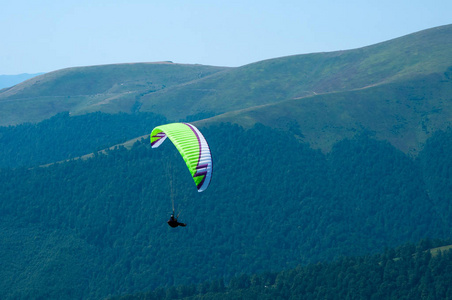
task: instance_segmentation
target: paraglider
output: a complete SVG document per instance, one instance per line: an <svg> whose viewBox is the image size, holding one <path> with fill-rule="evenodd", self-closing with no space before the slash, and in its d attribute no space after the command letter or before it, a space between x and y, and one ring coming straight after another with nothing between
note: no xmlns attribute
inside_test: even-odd
<svg viewBox="0 0 452 300"><path fill-rule="evenodd" d="M172 123L169 124L158 126L153 129L150 136L150 140L152 148L157 148L168 138L170 139L181 155L185 162L197 188L198 192L202 192L206 190L210 183L212 175L212 159L210 149L205 138L201 133L194 125L187 123ZM187 224L177 222L179 221L174 216L174 202L173 205L173 213L168 223L171 227L184 226Z"/></svg>
<svg viewBox="0 0 452 300"><path fill-rule="evenodd" d="M180 226L185 227L186 225L185 223L181 223L177 221L177 217L174 217L174 211L170 218L167 222L169 226L174 228Z"/></svg>

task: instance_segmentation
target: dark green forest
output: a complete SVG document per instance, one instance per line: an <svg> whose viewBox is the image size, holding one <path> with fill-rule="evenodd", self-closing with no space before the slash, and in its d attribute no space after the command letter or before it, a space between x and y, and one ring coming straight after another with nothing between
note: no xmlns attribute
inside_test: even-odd
<svg viewBox="0 0 452 300"><path fill-rule="evenodd" d="M75 126L72 133L52 128L66 128L65 123L58 127L50 122L73 122L74 118L63 115L33 126L45 128L41 136L28 135L21 143L39 145L39 140L46 141L45 146L35 147L33 160L26 149L16 150L22 139L11 133L20 130L32 132L31 127L2 127L2 138L8 136L13 140L1 143L1 153L11 154L0 170L0 255L3 266L0 270L0 294L5 298L102 298L152 290L156 288L196 284L216 279L232 283L237 276L280 272L302 266L292 272L315 269L316 263L334 261L340 258L374 254L407 242L415 243L426 238L451 239L452 143L452 129L434 134L417 157L409 157L386 142L376 140L371 132L337 143L327 155L300 142L291 135L259 124L248 130L233 124L222 124L201 129L213 152L214 172L211 185L205 193L198 193L180 156L171 143L164 143L159 149L151 149L148 139L139 140L130 151L121 146L87 160L75 160L43 167L31 167L49 161L52 148L64 149L68 134L79 137L78 143L83 146L77 153L84 154L98 149L104 144L114 145L127 136L108 132L122 127L104 127L102 135L112 137L111 141L90 142L98 133L99 120L115 119L99 113L85 116L93 133L85 135L76 132L82 125ZM171 208L172 192L182 221L188 223L188 227L172 229L166 224ZM142 129L149 133L162 119L149 118L150 127ZM60 159L70 158L75 152L65 150ZM350 262L360 261L366 269L365 258L350 258Z"/></svg>
<svg viewBox="0 0 452 300"><path fill-rule="evenodd" d="M55 162L73 158L104 149L142 135L148 134L149 128L166 123L166 118L152 113L129 114L119 113L115 115L100 113L70 117L68 112L63 112L49 119L36 124L30 123L6 127L0 127L0 168L6 168L22 166L33 166Z"/></svg>
<svg viewBox="0 0 452 300"><path fill-rule="evenodd" d="M207 300L212 299L304 299L403 299L452 299L452 250L444 251L437 254L433 254L428 250L435 245L442 245L444 241L423 240L418 245L406 244L394 249L388 249L382 254L355 257L341 258L329 263L323 263L311 264L280 272L267 272L250 275L243 274L233 277L227 284L221 279L209 281L196 285L185 285L166 288L158 288L150 292L111 298L112 300L155 299Z"/></svg>

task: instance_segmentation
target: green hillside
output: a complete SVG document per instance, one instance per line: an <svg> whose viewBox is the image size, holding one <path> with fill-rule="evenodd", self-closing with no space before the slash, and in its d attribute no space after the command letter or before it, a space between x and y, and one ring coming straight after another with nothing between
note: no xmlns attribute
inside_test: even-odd
<svg viewBox="0 0 452 300"><path fill-rule="evenodd" d="M428 137L438 130L445 129L452 125L452 66L446 72L421 76L409 80L397 81L366 88L349 91L329 93L285 101L231 112L212 118L200 121L196 124L203 126L225 122L234 122L246 127L250 127L257 123L290 131L303 141L308 142L312 147L327 151L337 142L345 138L350 138L358 133L367 132L372 133L376 138L389 141L397 148L406 153L416 154L423 146Z"/></svg>
<svg viewBox="0 0 452 300"><path fill-rule="evenodd" d="M0 237L3 242L0 253L6 267L0 269L0 293L6 298L27 298L31 295L38 298L101 298L150 290L158 287L200 283L217 277L228 281L236 275L279 271L321 261L329 261L342 257L373 253L408 242L415 242L428 237L446 239L452 238L450 227L452 220L450 193L452 185L448 172L451 168L452 134L451 130L435 133L415 160L387 143L363 135L335 144L329 154L324 154L284 132L260 125L246 130L233 124L222 124L204 128L203 132L214 154L214 175L211 186L205 193L197 193L183 161L169 142L158 149L150 149L149 140L139 141L130 151L123 148L108 151L108 155L95 155L91 159L71 161L42 168L0 169ZM169 180L173 180L177 209L182 211L181 220L189 224L186 228L169 228L165 223L171 211ZM46 125L57 146L65 133L51 130L59 127ZM60 117L48 121L57 123L72 122L72 118ZM45 157L44 150L33 153ZM89 115L94 119L100 119L97 114ZM172 172L167 171L168 164L172 165ZM86 144L81 135L80 144Z"/></svg>
<svg viewBox="0 0 452 300"><path fill-rule="evenodd" d="M416 243L425 239L440 239L450 244L452 217L452 24L427 30L359 49L283 57L234 68L166 63L109 65L65 69L42 75L0 92L0 132L0 299L100 299L158 290L157 298L185 295L175 287L188 287L193 297L223 297L221 282L231 282L230 295L284 299L301 292L325 298L341 291L344 298L351 297L339 286L321 285L300 286L300 278L341 278L345 273L332 272L350 262L349 279L340 282L354 290L364 286L363 275L372 270L380 274L367 280L381 284L359 293L410 300L413 292L440 297L449 294L442 286L444 276L433 284L432 274L442 274L436 262L445 258L432 252L433 259L419 255L433 272L414 276L418 269L408 272L394 266L416 258L411 251L389 252L377 258L369 256L406 243ZM147 135L154 126L175 120L193 121L201 130L213 153L214 172L209 190L198 194L182 158L170 142L157 149L151 149ZM171 211L171 194L187 227L172 229L165 223ZM193 286L206 283L199 294L193 293ZM132 140L127 147L111 147ZM355 261L340 258L365 256ZM260 283L270 280L271 290ZM394 289L406 292L402 294L390 293ZM324 276L312 274L318 268ZM390 279L394 282L389 288L385 283ZM409 290L406 281L416 287Z"/></svg>
<svg viewBox="0 0 452 300"><path fill-rule="evenodd" d="M129 64L74 68L57 71L43 75L0 93L0 111L5 112L1 117L3 125L38 121L64 110L74 113L83 113L95 111L113 112L148 111L160 114L171 120L177 120L196 115L201 119L205 117L271 103L321 94L358 89L390 82L405 82L417 77L444 73L451 66L452 56L452 24L423 31L378 44L358 49L326 53L318 53L277 58L235 68L227 68L193 65L183 65L167 63L155 64ZM11 110L19 100L23 108L20 113Z"/></svg>
<svg viewBox="0 0 452 300"><path fill-rule="evenodd" d="M450 285L452 268L452 251L444 251L452 246L423 250L428 246L439 241L423 241L417 245L409 244L401 246L395 249L389 249L381 254L363 257L345 257L331 263L324 263L299 267L281 272L266 272L261 274L243 275L232 278L228 284L221 280L212 280L196 285L185 285L163 289L163 287L150 292L110 298L127 300L140 299L173 299L188 300L205 299L304 299L308 300L316 299L449 299L452 295L452 289ZM442 256L434 254L441 252Z"/></svg>
<svg viewBox="0 0 452 300"><path fill-rule="evenodd" d="M352 50L291 56L267 60L235 68L226 68L196 65L184 65L169 63L137 64L124 64L73 68L61 70L42 75L0 92L0 125L5 125L40 121L63 111L69 111L72 115L100 111L110 113L125 113L150 112L159 114L171 121L185 120L192 121L214 118L199 122L199 126L221 122L237 123L248 128L257 122L277 128L292 130L299 138L324 151L329 151L334 143L364 131L373 132L378 139L387 140L403 152L416 154L431 134L450 125L452 88L452 24L426 30L374 45Z"/></svg>
<svg viewBox="0 0 452 300"><path fill-rule="evenodd" d="M150 113L131 114L119 113L114 115L101 113L100 112L70 117L67 112L58 114L37 124L28 123L9 127L0 127L0 168L32 167L75 158L111 147L133 139L137 136L149 134L149 128L168 122L164 117Z"/></svg>
<svg viewBox="0 0 452 300"><path fill-rule="evenodd" d="M0 91L0 125L18 124L26 122L37 122L64 111L68 111L72 114L80 114L98 111L113 113L123 112L128 113L137 112L140 108L139 99L144 95L202 78L224 70L228 68L193 65L187 65L168 63L139 63L135 64L124 64L84 67L70 68L52 72L36 77L10 88Z"/></svg>
<svg viewBox="0 0 452 300"><path fill-rule="evenodd" d="M452 56L452 24L420 32L368 47L344 51L291 56L268 60L233 69L187 85L174 87L158 93L147 95L142 99L142 110L152 110L162 114L171 119L183 119L188 109L191 113L207 112L222 113L230 112L251 107L314 95L342 91L347 91L402 80L410 80L421 75L442 74L451 66Z"/></svg>

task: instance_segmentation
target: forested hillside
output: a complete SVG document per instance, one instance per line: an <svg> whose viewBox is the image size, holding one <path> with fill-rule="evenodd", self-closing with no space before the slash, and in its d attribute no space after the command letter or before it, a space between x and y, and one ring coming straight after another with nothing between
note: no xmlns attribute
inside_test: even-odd
<svg viewBox="0 0 452 300"><path fill-rule="evenodd" d="M435 133L417 158L409 157L386 142L375 140L370 133L337 143L327 155L288 134L259 124L248 130L234 124L220 124L201 129L214 154L214 173L211 185L206 192L198 194L183 161L170 142L151 150L148 139L137 142L130 151L123 148L108 151L107 155L99 154L90 159L71 161L46 167L25 167L0 169L0 228L2 267L0 271L0 294L5 298L35 297L52 298L100 298L149 290L162 286L193 284L216 278L228 281L239 274L274 272L321 261L328 261L341 257L375 253L408 241L415 242L427 237L451 239L452 210L450 201L451 179L452 130ZM75 121L62 115L48 121L56 124L38 125L48 129L49 139L37 154L36 163L46 159L46 152L66 141L67 132L58 129L60 123ZM168 228L166 221L171 211L171 179L177 208L181 212L181 220L189 224L186 228ZM2 145L3 153L14 152L22 137L10 133L21 128L3 128L3 135L18 139ZM97 124L98 120L108 120L111 116L94 114L86 116L86 124ZM21 165L29 153L25 151L9 157L17 161L11 165ZM35 144L40 137L31 135L23 143ZM102 144L90 144L80 135L80 143L90 148Z"/></svg>
<svg viewBox="0 0 452 300"><path fill-rule="evenodd" d="M71 68L48 73L0 91L0 124L11 126L0 128L0 298L93 299L149 292L146 296L159 298L172 297L213 298L217 297L294 298L301 294L321 298L340 295L346 298L354 291L361 296L406 298L420 292L422 297L443 298L451 292L442 284L449 279L440 265L449 263L450 253L433 258L424 252L428 247L405 246L404 250L371 256L407 242L416 243L427 238L450 242L452 238L452 65L452 24L423 31L378 44L352 50L291 56L259 62L237 68L161 63L125 64ZM213 155L213 177L208 191L198 193L179 153L169 141L157 149L151 149L148 135L154 126L173 121L195 122L208 141ZM174 229L165 224L172 209L172 198L187 227ZM137 142L132 145L113 147L130 140ZM332 278L338 279L337 285L331 286Z"/></svg>
<svg viewBox="0 0 452 300"><path fill-rule="evenodd" d="M67 111L37 124L28 123L9 127L0 127L0 168L26 166L30 167L79 157L88 153L96 152L127 141L138 136L149 134L149 128L168 122L164 117L151 113L129 114L121 113L114 115L99 113L71 117Z"/></svg>
<svg viewBox="0 0 452 300"><path fill-rule="evenodd" d="M334 262L314 264L280 272L267 272L260 274L247 275L243 274L233 278L227 284L221 280L214 280L195 285L184 285L165 289L159 288L151 292L110 298L123 300L144 299L179 299L190 300L201 299L205 300L214 299L313 299L450 299L452 295L452 252L449 248L438 253L431 251L427 248L442 242L426 240L417 245L407 244L394 249L388 249L382 254L360 257L341 258Z"/></svg>

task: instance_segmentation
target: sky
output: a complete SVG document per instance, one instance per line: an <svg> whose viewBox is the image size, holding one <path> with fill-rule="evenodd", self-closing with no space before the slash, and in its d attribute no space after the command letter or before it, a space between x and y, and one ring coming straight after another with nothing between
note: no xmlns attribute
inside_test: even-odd
<svg viewBox="0 0 452 300"><path fill-rule="evenodd" d="M169 61L180 63L235 67L263 60L291 55L352 49L374 44L426 29L452 23L452 1L448 0L316 0L239 0L218 1L213 0L93 0L0 0L0 75L12 75L26 73L48 72L70 67L123 63Z"/></svg>

